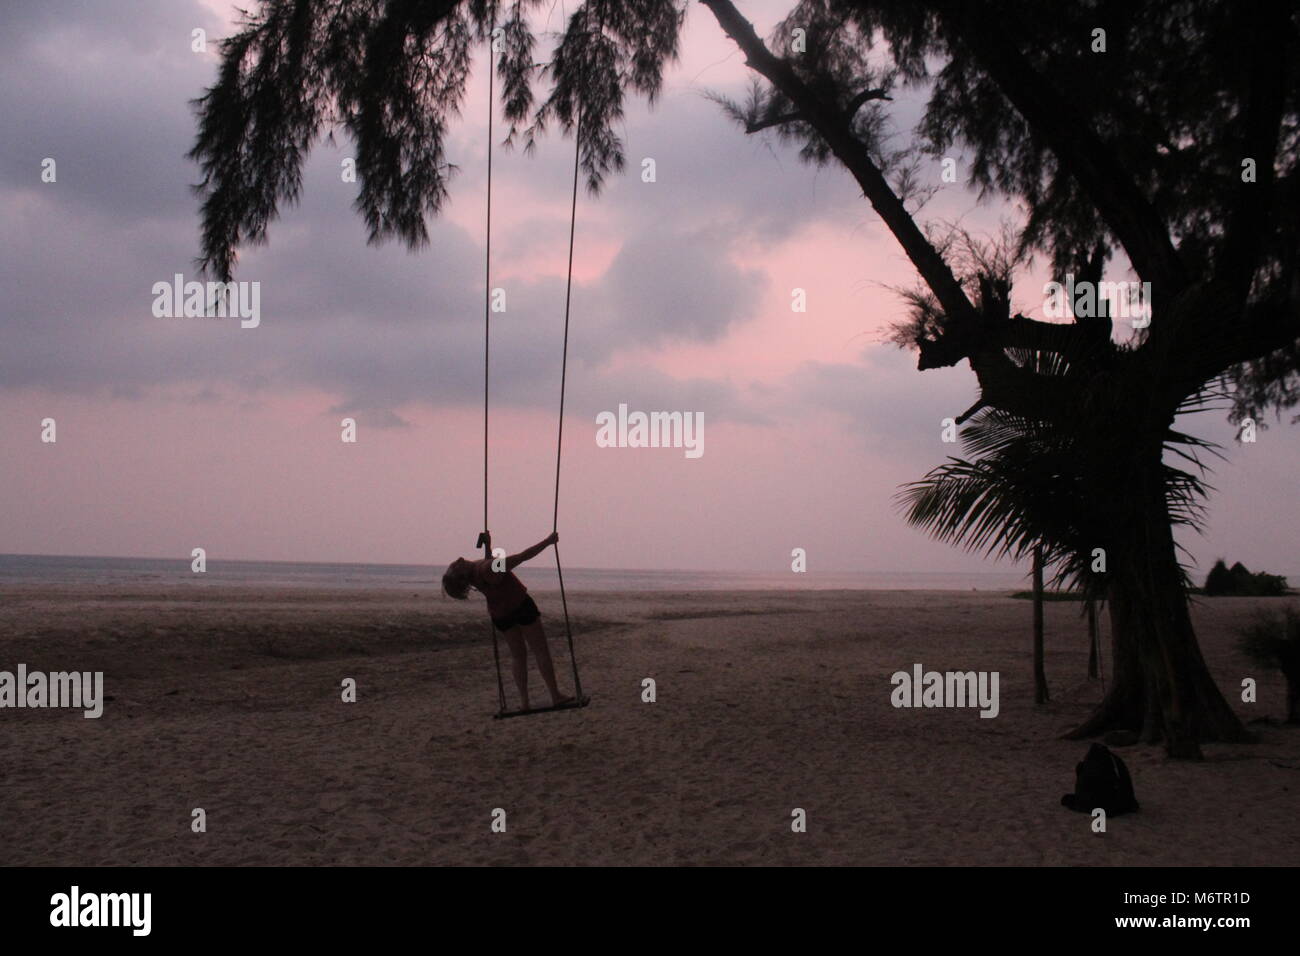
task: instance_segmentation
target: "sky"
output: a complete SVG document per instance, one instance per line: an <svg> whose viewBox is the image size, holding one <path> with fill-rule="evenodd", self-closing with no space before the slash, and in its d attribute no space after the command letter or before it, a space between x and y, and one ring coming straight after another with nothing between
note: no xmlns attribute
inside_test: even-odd
<svg viewBox="0 0 1300 956"><path fill-rule="evenodd" d="M243 329L237 319L155 317L153 284L196 275L199 227L191 100L216 79L215 39L230 33L234 7L217 0L10 2L0 8L0 480L0 552L180 558L202 546L210 558L438 564L471 552L483 519L482 401L486 76L477 69L447 149L459 170L426 249L368 245L340 167L351 154L347 138L318 145L305 165L303 199L272 224L268 246L242 250L236 279L260 283L260 325ZM583 567L782 571L801 547L811 571L1005 571L905 526L893 495L959 449L941 441L942 422L973 404L976 380L967 367L918 373L915 355L883 342L882 330L905 312L896 288L913 286L916 273L845 172L808 166L771 138L747 137L704 94L742 95L750 73L706 9L691 4L681 55L655 107L631 100L621 131L629 164L597 198L579 195L559 522L566 564ZM494 151L491 285L505 290L505 311L493 316L489 522L497 544L524 547L552 530L572 142L552 132L535 153ZM1181 539L1202 574L1217 557L1299 577L1300 497L1294 494L1299 434L1284 418L1241 445L1221 411L1190 419L1187 429L1224 445L1205 533ZM703 415L704 454L689 458L681 448L598 447L596 417L619 408ZM1017 209L940 180L937 161L922 168L938 188L922 217L988 233ZM1041 318L1046 264L1035 263L1015 286L1014 308ZM744 3L761 35L778 22L789 3ZM904 141L919 115L914 97L890 105ZM356 442L341 440L343 418L356 420ZM196 28L207 31L207 51L190 49ZM41 441L44 419L55 419L56 442ZM655 182L641 179L645 157L655 160ZM41 181L45 159L55 160L56 181ZM794 289L805 290L806 312L792 310ZM559 29L565 5L555 5L549 29Z"/></svg>

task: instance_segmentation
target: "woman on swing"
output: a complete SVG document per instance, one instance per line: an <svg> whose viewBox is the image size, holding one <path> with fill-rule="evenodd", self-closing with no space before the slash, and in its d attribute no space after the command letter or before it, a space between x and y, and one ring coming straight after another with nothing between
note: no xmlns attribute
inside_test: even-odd
<svg viewBox="0 0 1300 956"><path fill-rule="evenodd" d="M502 632L512 654L512 671L524 711L530 710L527 681L528 677L527 651L530 647L555 708L575 703L574 698L560 694L538 607L513 571L519 564L530 560L558 541L558 535L554 532L544 540L516 554L502 558L472 560L460 557L450 564L442 578L442 591L454 599L465 600L471 587L485 595L488 612L496 629ZM486 546L491 553L490 536Z"/></svg>

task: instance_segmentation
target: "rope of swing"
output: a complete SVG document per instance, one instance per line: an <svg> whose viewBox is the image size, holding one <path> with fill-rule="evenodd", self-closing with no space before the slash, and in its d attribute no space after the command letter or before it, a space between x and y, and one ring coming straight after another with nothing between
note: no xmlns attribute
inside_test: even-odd
<svg viewBox="0 0 1300 956"><path fill-rule="evenodd" d="M558 517L563 439L564 414L567 379L567 365L576 224L576 205L581 154L583 109L580 98L575 122L573 167L564 320L560 393L557 436L553 515L553 533L558 533ZM567 640L574 681L575 696L580 702L583 697L574 647L558 543L553 545ZM586 13L584 6L584 30Z"/></svg>
<svg viewBox="0 0 1300 956"><path fill-rule="evenodd" d="M489 85L487 127L486 236L485 243L485 298L483 456L483 531L479 543L483 547L485 559L491 559L488 516L489 490L489 398L491 297L490 274L491 252L491 200L492 172L495 57L489 56ZM506 702L496 626L489 615L489 624L492 640L499 698L499 713L505 713ZM493 19L489 37L489 51L492 52L491 39L496 24Z"/></svg>
<svg viewBox="0 0 1300 956"><path fill-rule="evenodd" d="M582 139L583 109L580 101L576 119L565 301L553 508L553 533L558 533L558 517L562 461L564 412L567 387L567 362L572 296L573 265L576 229L576 206ZM490 269L491 255L491 196L495 61L493 57L489 71L485 262L484 430L484 533L480 539L486 558L492 557L487 534L488 524L490 319L491 309ZM567 643L574 681L575 696L579 701L583 698L559 550L556 542L554 549ZM500 661L499 644L495 624L490 620L501 714L507 709ZM597 27L603 31L603 10Z"/></svg>

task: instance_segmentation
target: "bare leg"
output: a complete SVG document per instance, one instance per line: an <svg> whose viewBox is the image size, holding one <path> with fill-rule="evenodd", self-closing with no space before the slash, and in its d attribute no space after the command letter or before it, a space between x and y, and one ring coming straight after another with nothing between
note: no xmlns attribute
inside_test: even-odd
<svg viewBox="0 0 1300 956"><path fill-rule="evenodd" d="M519 627L515 627L501 633L509 646L512 658L512 672L521 701L521 707L525 710L529 709L527 657L527 651L524 638Z"/></svg>
<svg viewBox="0 0 1300 956"><path fill-rule="evenodd" d="M521 627L524 637L536 660L542 677L551 696L553 705L558 706L573 699L565 696L559 692L553 665L542 624L540 620Z"/></svg>

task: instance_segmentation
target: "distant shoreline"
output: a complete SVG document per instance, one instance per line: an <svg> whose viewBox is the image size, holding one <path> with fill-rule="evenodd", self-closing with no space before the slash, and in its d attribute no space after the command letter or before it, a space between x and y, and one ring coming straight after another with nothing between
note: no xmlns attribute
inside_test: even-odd
<svg viewBox="0 0 1300 956"><path fill-rule="evenodd" d="M284 588L305 590L338 589L359 592L437 588L442 565L228 560L207 556L203 573L192 572L189 557L165 558L0 554L0 588L34 584L119 588L135 586ZM1029 594L1027 575L1015 570L963 572L929 571L821 571L814 568L807 572L565 567L565 589L576 592L745 592L914 591L999 593L1017 597ZM555 568L543 558L526 566L518 572L528 588L541 592L559 590ZM1049 600L1070 600L1068 593L1049 591Z"/></svg>
<svg viewBox="0 0 1300 956"><path fill-rule="evenodd" d="M273 565L340 568L364 567L382 569L416 568L441 569L443 564L360 561L328 561L238 558L222 557L208 559L213 563L229 565ZM0 562L12 559L44 561L72 561L160 563L187 563L189 559L183 556L163 557L119 555L89 555L10 553L0 552ZM789 571L762 569L671 568L599 568L575 566L574 570L610 573L683 573L749 575L769 575L794 573ZM911 570L852 569L846 570L808 572L814 575L874 575L878 574L955 575L1010 574L1027 578L1029 572L1007 571L931 571Z"/></svg>
<svg viewBox="0 0 1300 956"><path fill-rule="evenodd" d="M221 586L380 589L436 587L442 565L224 560L206 555L203 573L192 572L190 558L142 558L0 554L0 584L32 583L109 585L152 584ZM1017 571L960 572L900 571L760 571L565 567L565 588L576 591L830 591L976 591L999 592L1024 588L1025 576ZM542 558L518 572L530 588L541 591L558 589L556 570Z"/></svg>

